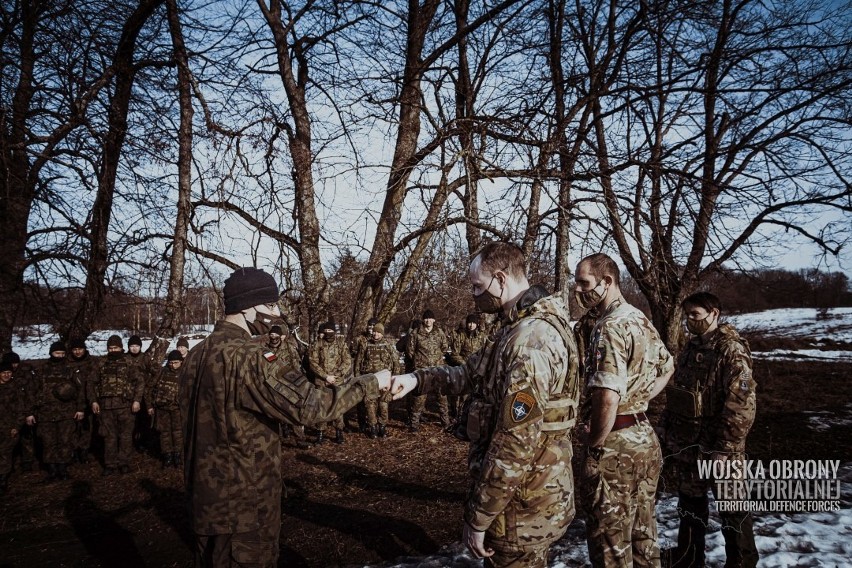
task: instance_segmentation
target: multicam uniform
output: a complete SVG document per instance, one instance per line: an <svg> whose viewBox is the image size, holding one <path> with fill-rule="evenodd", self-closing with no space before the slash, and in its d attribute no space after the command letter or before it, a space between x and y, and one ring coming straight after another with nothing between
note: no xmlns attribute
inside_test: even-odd
<svg viewBox="0 0 852 568"><path fill-rule="evenodd" d="M578 355L569 323L570 316L564 302L555 296L548 296L512 314L503 328L496 332L494 339L462 366L421 369L414 372L419 378L417 391L421 393L444 389L455 394L472 392L466 433L470 439L469 468L473 482L465 505L464 520L473 529L486 532L486 545L497 552L492 559L497 566L545 566L548 547L563 535L575 514L571 463L572 453L570 431L575 422L579 394ZM524 306L523 296L517 304Z"/></svg>
<svg viewBox="0 0 852 568"><path fill-rule="evenodd" d="M331 342L321 337L311 345L308 354L309 369L314 378L314 382L317 386L333 390L344 384L352 375L352 358L344 338L336 336ZM343 414L333 422L334 428L341 429L345 427ZM329 385L324 378L330 375L337 377L336 385ZM324 429L324 424L319 426L320 430Z"/></svg>
<svg viewBox="0 0 852 568"><path fill-rule="evenodd" d="M74 413L85 411L85 394L77 372L73 372L64 358L56 361L50 360L40 367L36 373L30 394L30 414L36 417L39 438L42 444L42 461L46 464L67 464L71 462L72 454L72 441L75 429Z"/></svg>
<svg viewBox="0 0 852 568"><path fill-rule="evenodd" d="M168 365L161 370L158 377L152 383L146 395L147 404L155 409L155 416L156 429L160 434L161 452L165 455L181 452L183 448L182 425L179 406L179 385L180 369L175 369Z"/></svg>
<svg viewBox="0 0 852 568"><path fill-rule="evenodd" d="M356 373L361 374L374 373L386 369L390 370L392 374L400 373L399 354L391 343L383 337L381 340L368 339L356 353L355 366ZM378 424L386 425L388 420L389 392L388 395L379 397L378 399L365 401L367 426L372 427Z"/></svg>
<svg viewBox="0 0 852 568"><path fill-rule="evenodd" d="M619 429L613 428L603 443L604 452L595 466L589 470L593 475L584 480L588 511L587 534L590 558L594 566L660 566L660 557L654 508L655 493L662 463L661 449L656 434L644 415L656 379L669 373L675 364L653 325L641 311L620 299L610 305L594 327L585 363L587 374L587 390L598 388L610 389L620 396L616 415L623 417L634 416L632 424Z"/></svg>
<svg viewBox="0 0 852 568"><path fill-rule="evenodd" d="M99 404L100 411L98 415L99 433L104 439L104 464L107 469L128 466L130 457L135 419L131 406L133 402L141 402L144 392L145 384L138 372L138 367L131 364L126 354L120 354L116 357L109 355L101 362L92 380L88 384L88 399Z"/></svg>
<svg viewBox="0 0 852 568"><path fill-rule="evenodd" d="M752 374L752 360L747 342L728 324L722 324L706 341L699 337L692 338L679 358L677 369L671 384L666 389L667 403L663 418L664 442L667 452L666 467L678 481L680 528L673 566L704 566L704 540L709 515L708 490L716 489L711 480L702 480L698 474L697 459L710 459L714 453L725 454L731 460L744 459L746 438L754 421L756 409L756 384ZM751 513L723 512L719 513L726 545L727 566L755 567L759 556L755 546Z"/></svg>
<svg viewBox="0 0 852 568"><path fill-rule="evenodd" d="M406 353L413 363L413 369L420 369L444 364L444 354L450 350L447 337L443 330L435 326L427 332L424 325L409 334L406 346ZM411 397L410 416L410 425L416 428L419 424L426 404L426 394ZM446 394L438 392L439 415L443 425L449 425L449 406Z"/></svg>
<svg viewBox="0 0 852 568"><path fill-rule="evenodd" d="M181 368L180 403L184 423L186 485L190 503L191 525L198 538L198 554L206 551L215 558L231 551L234 562L274 566L277 560L281 515L281 445L279 439L279 423L311 425L334 420L365 397L377 397L378 386L374 376L357 377L333 391L314 387L296 364L268 353L263 344L252 340L244 329L228 321L219 321L208 338L191 350Z"/></svg>

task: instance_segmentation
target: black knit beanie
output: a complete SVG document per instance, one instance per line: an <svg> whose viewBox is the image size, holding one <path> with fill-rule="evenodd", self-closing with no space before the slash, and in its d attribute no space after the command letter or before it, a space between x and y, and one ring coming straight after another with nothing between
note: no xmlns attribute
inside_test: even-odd
<svg viewBox="0 0 852 568"><path fill-rule="evenodd" d="M262 270L250 267L245 267L237 270L226 280L223 290L225 309L225 315L236 314L244 310L261 304L278 302L279 298L279 293L277 284L273 277Z"/></svg>
<svg viewBox="0 0 852 568"><path fill-rule="evenodd" d="M64 343L60 341L58 341L51 344L49 352L51 354L54 352L59 351L64 352L66 351L66 347Z"/></svg>
<svg viewBox="0 0 852 568"><path fill-rule="evenodd" d="M107 341L107 347L115 346L119 347L123 349L123 342L120 336L114 334L109 337Z"/></svg>

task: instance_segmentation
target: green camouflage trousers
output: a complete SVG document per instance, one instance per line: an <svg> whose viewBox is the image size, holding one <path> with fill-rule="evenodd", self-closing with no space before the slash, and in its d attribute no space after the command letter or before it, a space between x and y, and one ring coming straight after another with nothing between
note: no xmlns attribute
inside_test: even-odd
<svg viewBox="0 0 852 568"><path fill-rule="evenodd" d="M331 425L337 429L343 429L345 426L345 420L343 414L337 419L328 423L319 423L315 425L316 429L320 431L324 431L327 425ZM317 379L314 382L315 385L321 388L332 389L336 387L329 385L325 380Z"/></svg>
<svg viewBox="0 0 852 568"><path fill-rule="evenodd" d="M662 465L662 455L658 439L648 421L610 433L604 444L604 453L597 464L590 458L585 469L584 496L587 513L587 541L592 565L596 567L660 567L660 557L654 508L656 488Z"/></svg>
<svg viewBox="0 0 852 568"><path fill-rule="evenodd" d="M183 441L180 412L177 408L172 410L157 408L155 413L156 419L156 429L160 435L161 452L164 454L175 452L182 452L183 448Z"/></svg>
<svg viewBox="0 0 852 568"><path fill-rule="evenodd" d="M378 423L384 425L388 423L389 397L379 395L381 396L375 399L366 399L364 402L366 414L366 421L368 426L374 426Z"/></svg>
<svg viewBox="0 0 852 568"><path fill-rule="evenodd" d="M132 447L133 432L135 424L135 415L131 413L129 404L127 407L121 408L101 410L99 416L99 433L104 439L104 465L108 468L115 468L129 464Z"/></svg>
<svg viewBox="0 0 852 568"><path fill-rule="evenodd" d="M76 425L76 421L72 419L38 423L38 434L42 443L42 462L46 464L65 464L71 462L73 446L72 443Z"/></svg>
<svg viewBox="0 0 852 568"><path fill-rule="evenodd" d="M410 423L416 426L420 424L423 412L425 410L427 395L410 396L409 419ZM442 425L446 426L450 424L449 411L449 405L447 395L441 394L437 395L440 418Z"/></svg>

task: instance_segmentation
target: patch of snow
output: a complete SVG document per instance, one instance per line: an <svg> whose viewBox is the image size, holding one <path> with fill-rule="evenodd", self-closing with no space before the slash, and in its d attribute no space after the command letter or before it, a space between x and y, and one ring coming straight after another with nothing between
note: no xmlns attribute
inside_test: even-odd
<svg viewBox="0 0 852 568"><path fill-rule="evenodd" d="M791 350L778 349L766 352L752 352L752 357L766 360L787 361L795 360L810 361L852 361L852 351L824 351L813 349Z"/></svg>
<svg viewBox="0 0 852 568"><path fill-rule="evenodd" d="M831 308L824 312L813 308L789 308L768 310L750 313L733 315L725 318L740 331L754 331L770 336L778 336L802 338L808 338L818 341L829 340L839 342L852 343L852 307Z"/></svg>

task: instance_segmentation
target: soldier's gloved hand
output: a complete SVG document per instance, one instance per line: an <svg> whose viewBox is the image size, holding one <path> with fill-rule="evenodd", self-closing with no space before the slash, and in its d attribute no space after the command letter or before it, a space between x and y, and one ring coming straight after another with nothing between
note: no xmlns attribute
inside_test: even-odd
<svg viewBox="0 0 852 568"><path fill-rule="evenodd" d="M132 404L131 409L132 413L136 413L140 410L141 406L139 402L135 400Z"/></svg>
<svg viewBox="0 0 852 568"><path fill-rule="evenodd" d="M412 373L394 376L392 379L391 391L393 395L393 400L398 400L402 398L417 387L418 381L416 375Z"/></svg>
<svg viewBox="0 0 852 568"><path fill-rule="evenodd" d="M28 416L25 421L28 426L32 426L36 424L36 420L35 416L31 415L32 416Z"/></svg>
<svg viewBox="0 0 852 568"><path fill-rule="evenodd" d="M463 531L463 542L470 552L477 558L490 557L494 555L494 550L490 548L486 549L484 545L484 532L475 530L465 523Z"/></svg>
<svg viewBox="0 0 852 568"><path fill-rule="evenodd" d="M378 382L378 387L380 391L388 391L391 389L392 375L390 371L384 368L383 370L373 373L376 378Z"/></svg>

